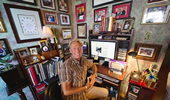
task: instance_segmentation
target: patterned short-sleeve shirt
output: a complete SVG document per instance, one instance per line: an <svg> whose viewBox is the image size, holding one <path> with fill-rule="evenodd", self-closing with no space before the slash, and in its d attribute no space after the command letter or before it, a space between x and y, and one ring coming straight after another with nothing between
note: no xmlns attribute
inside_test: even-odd
<svg viewBox="0 0 170 100"><path fill-rule="evenodd" d="M85 86L86 82L86 78L87 72L88 69L93 66L93 64L85 58L83 57L81 57L81 64L79 64L79 61L74 58L71 55L69 59L68 59L63 63L59 72L59 78L61 82L70 82L71 80L72 84L72 87L80 87ZM65 97L62 99L67 100L86 100L85 93L83 92L79 92L79 93L67 96L63 96Z"/></svg>

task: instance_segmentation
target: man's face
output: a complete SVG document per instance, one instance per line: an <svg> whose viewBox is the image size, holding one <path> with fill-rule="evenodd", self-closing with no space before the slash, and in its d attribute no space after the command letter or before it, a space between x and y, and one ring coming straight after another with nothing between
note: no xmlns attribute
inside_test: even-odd
<svg viewBox="0 0 170 100"><path fill-rule="evenodd" d="M70 47L70 51L72 55L75 59L80 60L80 59L82 55L82 48L80 44L76 42L73 42Z"/></svg>

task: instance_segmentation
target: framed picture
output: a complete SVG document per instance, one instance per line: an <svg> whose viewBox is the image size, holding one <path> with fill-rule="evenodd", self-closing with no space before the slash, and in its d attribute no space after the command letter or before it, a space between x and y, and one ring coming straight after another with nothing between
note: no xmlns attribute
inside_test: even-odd
<svg viewBox="0 0 170 100"><path fill-rule="evenodd" d="M20 48L22 49L18 49L19 54L20 58L26 57L26 56L30 55L28 49L26 48Z"/></svg>
<svg viewBox="0 0 170 100"><path fill-rule="evenodd" d="M31 55L37 55L38 53L37 52L37 48L36 47L34 48L30 48L30 51Z"/></svg>
<svg viewBox="0 0 170 100"><path fill-rule="evenodd" d="M83 24L77 24L77 37L80 38L86 39L87 37L87 24L85 23L81 23Z"/></svg>
<svg viewBox="0 0 170 100"><path fill-rule="evenodd" d="M34 41L41 40L42 30L42 19L40 15L40 10L35 8L29 8L24 6L20 6L8 4L4 4L5 8L6 11L10 22L13 30L14 35L16 39L17 43L21 43ZM13 20L14 19L16 20Z"/></svg>
<svg viewBox="0 0 170 100"><path fill-rule="evenodd" d="M83 54L88 55L88 42L84 41L82 41L83 45Z"/></svg>
<svg viewBox="0 0 170 100"><path fill-rule="evenodd" d="M6 32L6 29L5 29L3 21L2 20L0 16L0 33L2 33Z"/></svg>
<svg viewBox="0 0 170 100"><path fill-rule="evenodd" d="M99 23L93 23L93 34L98 34L101 30L101 22L97 22Z"/></svg>
<svg viewBox="0 0 170 100"><path fill-rule="evenodd" d="M72 32L71 28L62 28L62 35L63 39L71 39L72 37Z"/></svg>
<svg viewBox="0 0 170 100"><path fill-rule="evenodd" d="M86 19L86 3L82 3L84 4L76 5L75 8L76 14L76 18L77 22L84 22Z"/></svg>
<svg viewBox="0 0 170 100"><path fill-rule="evenodd" d="M55 25L58 24L58 16L56 12L43 11L43 15L45 20L45 24L51 24Z"/></svg>
<svg viewBox="0 0 170 100"><path fill-rule="evenodd" d="M69 47L69 43L64 44L62 45L63 51L64 56L70 55Z"/></svg>
<svg viewBox="0 0 170 100"><path fill-rule="evenodd" d="M162 47L162 45L154 44L148 44L140 43L136 43L135 45L135 49L134 50L137 54L137 56L135 58L146 60L151 61L157 61L157 59L159 55L160 51Z"/></svg>
<svg viewBox="0 0 170 100"><path fill-rule="evenodd" d="M60 25L71 25L70 22L70 15L68 14L60 14L62 13L59 14L60 20Z"/></svg>
<svg viewBox="0 0 170 100"><path fill-rule="evenodd" d="M10 53L11 53L9 46L8 48L7 40L5 39L0 39L0 57L3 57Z"/></svg>
<svg viewBox="0 0 170 100"><path fill-rule="evenodd" d="M50 9L55 10L55 0L40 0L41 2L41 6L44 8L46 8Z"/></svg>
<svg viewBox="0 0 170 100"><path fill-rule="evenodd" d="M68 0L60 0L56 1L58 2L58 10L64 12L68 12Z"/></svg>
<svg viewBox="0 0 170 100"><path fill-rule="evenodd" d="M107 7L105 7L103 8L95 9L94 12L94 22L100 22L101 20L102 15L104 17L108 16L107 15Z"/></svg>
<svg viewBox="0 0 170 100"><path fill-rule="evenodd" d="M147 0L147 4L157 3L166 1L168 0Z"/></svg>
<svg viewBox="0 0 170 100"><path fill-rule="evenodd" d="M47 40L42 40L40 41L39 42L40 48L42 48L42 51L45 52L49 51L48 42Z"/></svg>
<svg viewBox="0 0 170 100"><path fill-rule="evenodd" d="M116 17L114 18L118 19L122 19L127 18L130 16L131 6L131 2L128 2L126 3L115 5L112 6L112 13L116 14Z"/></svg>
<svg viewBox="0 0 170 100"><path fill-rule="evenodd" d="M132 29L134 22L135 19L133 18L127 18L129 19L125 19L123 23L123 25L121 31L124 32L128 32Z"/></svg>
<svg viewBox="0 0 170 100"><path fill-rule="evenodd" d="M22 3L33 5L37 5L36 2L36 0L7 0L10 1Z"/></svg>
<svg viewBox="0 0 170 100"><path fill-rule="evenodd" d="M107 4L112 3L124 1L126 0L92 0L92 6L93 8Z"/></svg>
<svg viewBox="0 0 170 100"><path fill-rule="evenodd" d="M163 5L159 5L149 6L145 7L143 11L143 15L142 19L141 24L166 24L168 22L169 16L170 4L161 4Z"/></svg>

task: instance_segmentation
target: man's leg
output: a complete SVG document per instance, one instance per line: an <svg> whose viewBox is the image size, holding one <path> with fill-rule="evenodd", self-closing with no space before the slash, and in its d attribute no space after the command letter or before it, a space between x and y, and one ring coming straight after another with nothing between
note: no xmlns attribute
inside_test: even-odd
<svg viewBox="0 0 170 100"><path fill-rule="evenodd" d="M103 100L107 100L108 96L108 90L105 88L103 88L94 86L90 88L85 92L85 94L88 100L89 99L95 99L99 98Z"/></svg>

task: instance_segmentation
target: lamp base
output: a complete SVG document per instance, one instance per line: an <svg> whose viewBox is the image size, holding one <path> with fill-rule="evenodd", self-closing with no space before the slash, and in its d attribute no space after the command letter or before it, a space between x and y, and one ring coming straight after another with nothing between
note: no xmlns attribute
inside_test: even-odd
<svg viewBox="0 0 170 100"><path fill-rule="evenodd" d="M132 74L131 79L132 81L139 82L140 78L140 74L141 76L140 72L138 72L134 71Z"/></svg>

